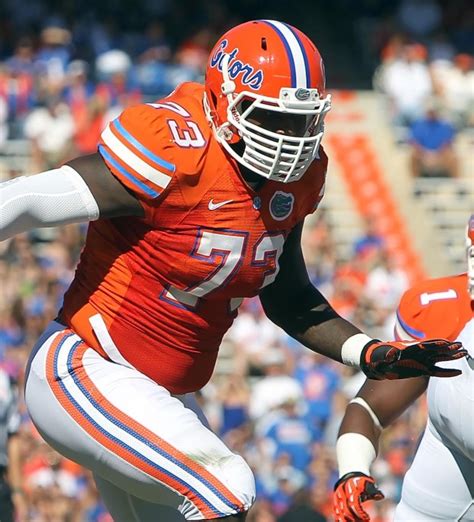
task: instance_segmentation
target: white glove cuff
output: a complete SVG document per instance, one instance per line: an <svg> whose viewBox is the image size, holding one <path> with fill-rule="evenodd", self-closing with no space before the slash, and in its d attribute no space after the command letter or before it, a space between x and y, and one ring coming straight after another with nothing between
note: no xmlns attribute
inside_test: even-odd
<svg viewBox="0 0 474 522"><path fill-rule="evenodd" d="M347 339L343 344L341 350L341 356L342 362L346 365L354 367L360 368L360 364L361 354L363 349L367 343L373 340L373 339L363 333L359 333L352 336Z"/></svg>
<svg viewBox="0 0 474 522"><path fill-rule="evenodd" d="M350 432L342 435L338 438L336 445L336 450L339 473L339 478L350 472L360 472L370 476L370 467L376 457L376 451L371 441L362 434Z"/></svg>

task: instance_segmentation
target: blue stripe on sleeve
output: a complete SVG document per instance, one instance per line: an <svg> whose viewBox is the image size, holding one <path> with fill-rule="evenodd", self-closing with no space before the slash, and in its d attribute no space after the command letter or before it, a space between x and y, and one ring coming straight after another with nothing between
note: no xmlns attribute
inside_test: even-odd
<svg viewBox="0 0 474 522"><path fill-rule="evenodd" d="M145 147L127 131L119 121L120 120L116 119L112 123L116 131L125 139L149 159L157 164L161 167L173 172L175 172L176 168L174 164L170 163L151 152L150 150Z"/></svg>
<svg viewBox="0 0 474 522"><path fill-rule="evenodd" d="M415 329L409 326L401 317L399 310L397 310L397 318L400 324L405 331L413 337L415 338L422 339L426 337L426 334L423 332Z"/></svg>
<svg viewBox="0 0 474 522"><path fill-rule="evenodd" d="M135 185L148 195L153 198L159 197L160 193L152 189L138 179L123 168L107 151L103 145L99 145L99 151L103 158Z"/></svg>

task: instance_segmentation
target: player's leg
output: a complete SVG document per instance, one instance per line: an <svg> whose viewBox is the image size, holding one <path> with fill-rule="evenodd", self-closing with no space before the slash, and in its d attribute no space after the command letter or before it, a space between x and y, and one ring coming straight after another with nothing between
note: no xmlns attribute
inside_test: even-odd
<svg viewBox="0 0 474 522"><path fill-rule="evenodd" d="M434 435L432 426L428 426L426 429L412 465L405 476L403 485L401 501L396 509L394 521L401 521L456 521L473 520L467 517L474 502L467 483L469 477L474 477L474 462L470 461L456 451L449 449Z"/></svg>
<svg viewBox="0 0 474 522"><path fill-rule="evenodd" d="M107 480L95 474L94 478L102 499L108 508L110 514L115 522L185 522L183 515L174 507L148 502L133 495L119 488Z"/></svg>
<svg viewBox="0 0 474 522"><path fill-rule="evenodd" d="M129 522L133 521L148 522L180 522L185 520L182 514L174 508L145 501L119 488L107 480L97 475L93 475L102 499L107 506L115 522ZM202 424L208 427L208 422L202 410L196 400L194 394L181 395L177 397L185 406L193 411L198 417ZM246 513L240 513L239 515L226 517L218 520L223 520L227 522L244 522L246 518Z"/></svg>
<svg viewBox="0 0 474 522"><path fill-rule="evenodd" d="M95 474L94 478L102 499L108 507L110 506L109 511L115 522L185 522L183 515L173 508L163 505L159 505L145 501L122 490L110 482ZM227 522L244 522L246 514L243 513L238 516L229 516L219 520L223 520Z"/></svg>
<svg viewBox="0 0 474 522"><path fill-rule="evenodd" d="M65 331L54 335L45 342L34 357L26 386L26 399L33 420L45 439L61 453L87 467L130 495L152 503L167 505L179 510L187 520L213 520L233 515L248 510L254 499L255 487L252 473L242 458L230 452L220 439L203 425L192 411L158 385L136 370L109 362L87 346L73 332Z"/></svg>
<svg viewBox="0 0 474 522"><path fill-rule="evenodd" d="M195 394L189 392L189 394L177 396L184 405L195 413L200 421L206 428L210 429L208 421L204 413L198 403ZM229 516L216 520L222 520L226 522L244 522L247 517L247 512L244 512L234 516Z"/></svg>
<svg viewBox="0 0 474 522"><path fill-rule="evenodd" d="M122 490L110 482L95 474L94 478L102 499L109 508L109 511L115 522L185 522L183 515L173 508L165 505L159 505L145 501ZM241 516L231 516L220 519L226 522L243 522L246 514L242 513Z"/></svg>

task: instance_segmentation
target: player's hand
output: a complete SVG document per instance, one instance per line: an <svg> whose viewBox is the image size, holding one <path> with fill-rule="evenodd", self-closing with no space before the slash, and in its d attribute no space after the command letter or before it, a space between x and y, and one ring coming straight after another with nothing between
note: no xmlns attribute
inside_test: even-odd
<svg viewBox="0 0 474 522"><path fill-rule="evenodd" d="M362 507L362 502L369 500L382 500L384 497L383 493L378 489L373 478L360 472L354 472L346 474L339 479L334 488L333 501L333 511L335 522L350 522L369 521L370 517Z"/></svg>
<svg viewBox="0 0 474 522"><path fill-rule="evenodd" d="M386 379L401 379L421 376L452 377L461 374L461 370L442 368L435 365L440 362L455 360L466 356L467 352L459 342L454 342L444 339L434 339L423 341L392 341L386 342L374 340L366 344L361 354L361 368L368 378L379 380Z"/></svg>

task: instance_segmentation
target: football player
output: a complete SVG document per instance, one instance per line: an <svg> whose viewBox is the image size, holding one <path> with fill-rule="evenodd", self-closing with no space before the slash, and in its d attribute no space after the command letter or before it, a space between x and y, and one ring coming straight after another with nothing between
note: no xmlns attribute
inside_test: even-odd
<svg viewBox="0 0 474 522"><path fill-rule="evenodd" d="M367 500L379 500L384 497L371 476L370 467L375 457L381 430L395 419L428 388L428 423L413 462L404 479L401 500L395 512L395 521L462 521L474 520L474 358L474 247L474 214L469 221L467 240L468 272L459 275L424 281L407 291L402 298L397 312L396 335L401 338L421 341L430 336L438 336L462 342L469 352L468 357L462 360L445 362L442 367L462 370L462 374L452 379L432 379L422 376L404 381L381 381L367 380L347 408L337 443L337 455L340 477L335 487L334 500L334 511L336 522L369 521L369 516L362 505Z"/></svg>
<svg viewBox="0 0 474 522"><path fill-rule="evenodd" d="M373 340L336 314L326 300L309 282L300 247L303 220L318 207L324 191L327 157L320 144L331 101L325 90L324 68L320 54L310 39L294 27L273 20L258 20L236 26L219 39L208 61L205 84L184 83L163 100L128 108L103 131L97 154L75 159L60 168L7 182L2 189L2 238L36 227L90 221L85 247L62 309L32 351L26 385L26 401L33 421L45 439L62 454L92 470L102 495L115 521L156 520L158 503L179 511L186 520L243 520L254 500L255 488L252 471L241 457L232 453L206 426L187 395L205 385L212 373L221 339L233 321L242 298L259 294L267 316L308 348L361 369L371 378L401 378L416 375L454 376L459 371L438 368L437 361L466 356L461 344L443 340L404 343Z"/></svg>

